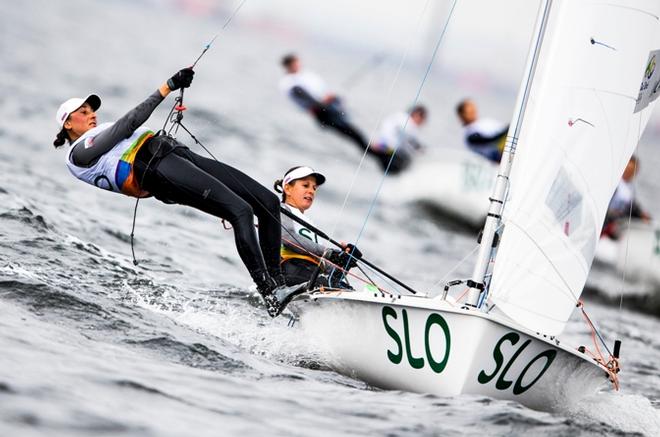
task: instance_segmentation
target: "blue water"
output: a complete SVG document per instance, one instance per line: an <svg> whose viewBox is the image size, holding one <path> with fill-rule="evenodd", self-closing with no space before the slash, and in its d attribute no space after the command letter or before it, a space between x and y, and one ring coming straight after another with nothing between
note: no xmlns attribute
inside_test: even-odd
<svg viewBox="0 0 660 437"><path fill-rule="evenodd" d="M129 241L133 202L121 196L101 192L74 180L63 165L63 152L52 149L55 109L68 96L97 92L103 99L99 120L113 120L149 94L173 72L191 62L224 21L226 10L204 17L184 13L171 2L154 8L154 2L109 2L27 0L6 5L0 18L2 59L0 109L0 436L360 435L595 435L660 435L660 341L657 337L660 322L653 316L587 301L588 310L611 344L615 335L623 340L621 390L593 396L564 412L538 412L514 403L476 396L448 398L376 389L328 369L321 352L283 317L271 321L249 296L251 284L234 248L231 232L223 230L217 220L196 211L151 200L141 201L137 222L136 250L140 265L132 264ZM293 46L332 82L340 83L366 55L311 35L302 36L246 15L225 31L200 63L193 87L187 93L186 124L223 160L244 170L268 186L293 164L310 163L328 176L314 208L316 222L338 239L350 241L357 235L380 175L372 162L364 165L346 208L338 213L361 154L354 147L317 128L278 95L279 56ZM425 290L459 262L475 245L473 236L440 227L402 201L400 205L379 204L359 245L368 258ZM409 103L423 71L414 61L403 70L392 93L387 92L398 65L384 63L349 94L348 104L357 123L372 129L381 113ZM433 75L422 96L432 111L425 139L441 145L454 145L460 133L451 112L458 90ZM503 84L485 100L505 117L515 101L516 85ZM566 340L579 345L588 340L588 330L577 316L567 325ZM640 152L651 168L658 158L649 145L658 140L651 129ZM660 179L649 171L641 182L642 195L660 188ZM168 100L148 123L159 128L168 109ZM455 277L463 277L470 272L470 263L459 266Z"/></svg>

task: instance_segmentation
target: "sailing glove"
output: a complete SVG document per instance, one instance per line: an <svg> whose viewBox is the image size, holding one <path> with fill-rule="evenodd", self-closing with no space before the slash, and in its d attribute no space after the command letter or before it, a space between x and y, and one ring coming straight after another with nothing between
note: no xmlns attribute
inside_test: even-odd
<svg viewBox="0 0 660 437"><path fill-rule="evenodd" d="M358 260L362 258L362 254L360 250L354 245L349 243L350 244L346 244L345 250L354 258Z"/></svg>
<svg viewBox="0 0 660 437"><path fill-rule="evenodd" d="M193 77L195 73L192 68L188 67L180 70L169 79L167 80L167 84L171 91L173 91L182 88L186 88L190 87Z"/></svg>
<svg viewBox="0 0 660 437"><path fill-rule="evenodd" d="M336 265L345 270L349 270L357 265L357 260L346 252L342 250L332 250L327 258L330 262Z"/></svg>

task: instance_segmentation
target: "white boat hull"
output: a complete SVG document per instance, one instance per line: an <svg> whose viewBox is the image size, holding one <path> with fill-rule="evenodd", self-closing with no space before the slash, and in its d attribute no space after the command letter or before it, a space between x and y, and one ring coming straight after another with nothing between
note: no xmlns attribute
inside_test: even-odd
<svg viewBox="0 0 660 437"><path fill-rule="evenodd" d="M329 365L339 372L382 388L450 396L462 394L475 394L516 401L533 409L554 410L587 394L596 392L607 380L606 372L591 359L548 338L513 327L503 320L476 310L461 309L441 300L405 296L397 299L368 292L345 292L302 296L291 305L305 331L329 356Z"/></svg>

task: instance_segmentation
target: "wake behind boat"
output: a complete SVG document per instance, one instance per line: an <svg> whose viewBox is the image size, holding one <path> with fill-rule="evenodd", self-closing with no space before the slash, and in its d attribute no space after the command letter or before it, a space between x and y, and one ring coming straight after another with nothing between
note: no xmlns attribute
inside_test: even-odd
<svg viewBox="0 0 660 437"><path fill-rule="evenodd" d="M292 306L306 332L328 347L335 369L381 387L432 393L447 396L469 393L514 400L530 407L549 410L594 392L609 378L617 388L619 342L603 355L596 341L593 349L565 347L557 338L576 307L582 307L580 297L589 272L610 198L649 118L660 82L660 72L656 67L656 57L660 55L660 4L641 0L608 2L549 0L542 2L530 55L489 208L472 277L465 281L454 281L447 286L465 283L468 289L454 303L442 298L401 296L384 290L355 292L317 290L297 298ZM595 338L602 338L584 313Z"/></svg>

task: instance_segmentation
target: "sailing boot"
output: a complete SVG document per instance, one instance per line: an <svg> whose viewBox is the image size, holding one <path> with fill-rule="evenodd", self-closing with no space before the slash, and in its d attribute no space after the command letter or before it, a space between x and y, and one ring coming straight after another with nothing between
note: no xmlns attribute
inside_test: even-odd
<svg viewBox="0 0 660 437"><path fill-rule="evenodd" d="M308 286L308 282L304 282L290 286L289 287L286 283L285 277L280 270L279 272L272 272L278 287L272 291L278 302L279 306L279 310L277 314L281 313L292 299L294 297L307 291Z"/></svg>
<svg viewBox="0 0 660 437"><path fill-rule="evenodd" d="M276 317L281 311L278 299L276 297L273 293L274 290L278 288L277 284L269 274L265 272L259 272L252 277L257 287L257 291L262 297L268 313L270 317Z"/></svg>
<svg viewBox="0 0 660 437"><path fill-rule="evenodd" d="M281 313L295 296L306 292L307 288L308 282L303 282L292 286L288 286L284 285L276 288L273 292L278 302L279 306L277 314Z"/></svg>

